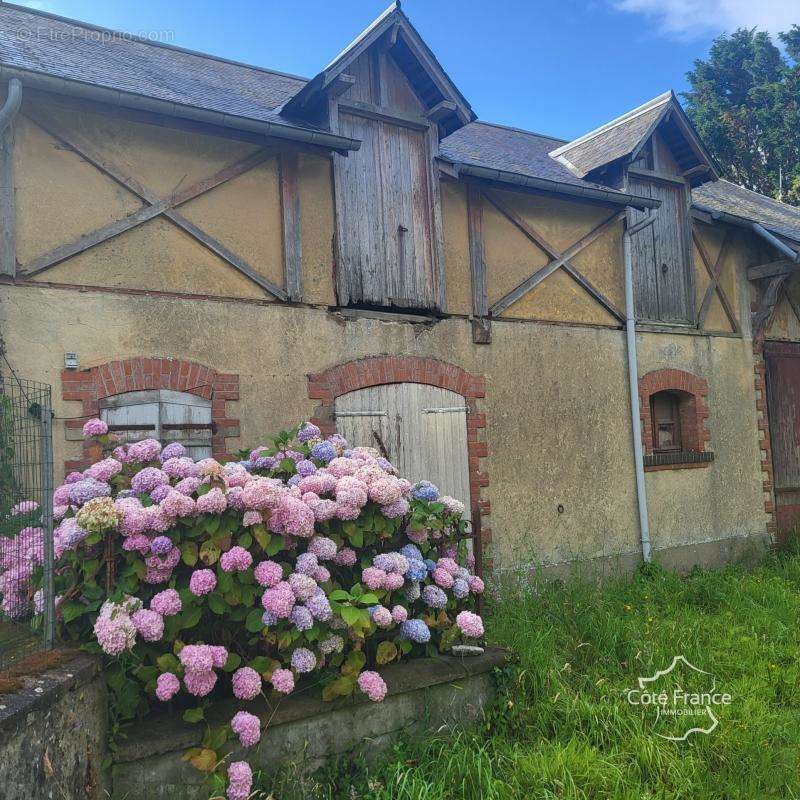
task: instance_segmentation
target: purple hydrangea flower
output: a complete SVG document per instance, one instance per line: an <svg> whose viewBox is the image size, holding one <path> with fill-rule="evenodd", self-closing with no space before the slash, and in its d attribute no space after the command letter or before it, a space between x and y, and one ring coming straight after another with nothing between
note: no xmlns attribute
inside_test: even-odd
<svg viewBox="0 0 800 800"><path fill-rule="evenodd" d="M168 536L157 536L150 542L150 549L153 554L164 555L170 552L172 548L172 542Z"/></svg>
<svg viewBox="0 0 800 800"><path fill-rule="evenodd" d="M329 441L322 441L324 442L319 442L312 447L311 454L313 458L326 464L337 456L334 444Z"/></svg>
<svg viewBox="0 0 800 800"><path fill-rule="evenodd" d="M444 591L437 586L433 585L427 585L422 592L422 598L425 603L432 608L441 609L445 608L447 604L447 596Z"/></svg>
<svg viewBox="0 0 800 800"><path fill-rule="evenodd" d="M308 630L312 628L314 623L314 619L311 611L306 607L299 605L295 605L290 616L290 620L294 625L297 630L302 631Z"/></svg>
<svg viewBox="0 0 800 800"><path fill-rule="evenodd" d="M172 442L164 447L160 455L160 459L162 463L171 458L179 458L185 456L186 452L185 448L180 442Z"/></svg>
<svg viewBox="0 0 800 800"><path fill-rule="evenodd" d="M316 668L317 662L316 657L312 651L306 648L300 648L296 649L293 653L291 659L291 666L300 674L311 672Z"/></svg>
<svg viewBox="0 0 800 800"><path fill-rule="evenodd" d="M136 493L150 492L158 486L164 485L169 483L169 476L161 469L154 467L146 467L132 477L131 483L131 487Z"/></svg>
<svg viewBox="0 0 800 800"><path fill-rule="evenodd" d="M406 638L417 643L425 643L429 641L431 637L430 631L425 623L422 619L410 619L402 623L401 628L402 635Z"/></svg>
<svg viewBox="0 0 800 800"><path fill-rule="evenodd" d="M70 485L70 500L73 505L83 505L92 499L100 497L108 497L111 493L111 487L107 483L91 478L84 478Z"/></svg>
<svg viewBox="0 0 800 800"><path fill-rule="evenodd" d="M312 439L319 438L321 435L321 431L319 427L311 423L307 422L300 429L297 435L298 442L305 443Z"/></svg>

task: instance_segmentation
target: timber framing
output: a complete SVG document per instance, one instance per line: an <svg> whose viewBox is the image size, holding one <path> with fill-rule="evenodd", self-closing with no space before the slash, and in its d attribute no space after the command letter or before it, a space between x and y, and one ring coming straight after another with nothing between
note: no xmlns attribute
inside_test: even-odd
<svg viewBox="0 0 800 800"><path fill-rule="evenodd" d="M720 279L725 257L729 251L733 236L730 230L726 231L718 253L713 265L706 248L697 233L693 228L692 237L695 245L701 257L702 262L709 276L709 284L704 295L698 315L697 328L702 329L712 300L715 292L719 298L734 333L740 333L740 327L733 308L720 283Z"/></svg>
<svg viewBox="0 0 800 800"><path fill-rule="evenodd" d="M624 322L624 314L571 263L571 259L609 229L620 222L626 216L624 211L614 213L562 252L557 249L520 216L494 192L488 191L483 193L487 200L534 244L546 253L552 260L524 280L516 287L494 303L489 309L490 316L496 317L520 299L557 270L561 268L614 317L620 322Z"/></svg>
<svg viewBox="0 0 800 800"><path fill-rule="evenodd" d="M46 111L28 109L27 116L44 131L65 147L73 151L104 174L127 189L146 203L142 208L122 219L85 234L42 255L20 268L20 276L30 277L43 272L68 259L136 227L151 219L162 215L242 274L280 300L289 300L289 293L259 273L240 256L182 215L177 207L249 171L269 158L275 157L278 151L272 148L263 148L182 190L163 199L98 153L90 144L74 134L67 135ZM290 169L287 181L282 180L282 197L289 196L284 205L284 246L287 280L291 280L291 290L298 299L300 295L299 201L296 184L296 159L293 173ZM284 182L294 183L294 189L283 189ZM281 174L283 180L288 167Z"/></svg>

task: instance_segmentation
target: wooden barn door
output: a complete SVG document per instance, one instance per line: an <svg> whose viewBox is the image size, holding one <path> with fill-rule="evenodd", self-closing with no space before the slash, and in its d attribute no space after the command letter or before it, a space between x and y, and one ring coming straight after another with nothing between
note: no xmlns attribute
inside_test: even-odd
<svg viewBox="0 0 800 800"><path fill-rule="evenodd" d="M800 344L769 342L765 344L766 375L769 424L773 462L776 517L779 533L784 534L800 521Z"/></svg>
<svg viewBox="0 0 800 800"><path fill-rule="evenodd" d="M427 385L412 383L401 383L376 386L348 393L336 399L335 408L337 429L352 445L378 448L397 468L400 474L412 481L429 480L437 486L442 494L450 495L463 502L469 516L470 500L465 402L463 397L451 391Z"/></svg>

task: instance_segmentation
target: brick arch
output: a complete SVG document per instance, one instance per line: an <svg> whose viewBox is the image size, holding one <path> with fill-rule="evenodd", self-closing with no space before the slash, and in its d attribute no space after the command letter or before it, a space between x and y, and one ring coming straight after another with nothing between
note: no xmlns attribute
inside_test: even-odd
<svg viewBox="0 0 800 800"><path fill-rule="evenodd" d="M688 399L681 411L681 429L684 436L685 450L694 454L707 453L710 436L706 424L709 414L707 405L708 383L706 379L683 370L670 368L648 372L639 379L640 413L642 428L642 442L645 455L650 457L653 453L653 425L650 403L651 395L664 391L672 392ZM708 467L709 460L695 461L687 459L686 461L662 466L645 466L647 470L670 468Z"/></svg>
<svg viewBox="0 0 800 800"><path fill-rule="evenodd" d="M239 375L229 373L222 373L197 362L171 358L153 357L136 357L112 361L82 370L61 370L62 399L66 401L81 401L83 406L81 419L66 419L67 436L71 439L70 432L81 429L85 420L100 415L99 401L111 396L134 391L153 389L168 389L192 394L211 401L212 421L215 427L212 433L212 451L215 458L226 458L226 438L239 436L239 420L227 416L226 402L239 400ZM86 468L93 458L89 443L83 441L83 459L65 462L65 470Z"/></svg>
<svg viewBox="0 0 800 800"><path fill-rule="evenodd" d="M335 432L335 401L337 397L364 388L393 383L421 383L449 390L462 396L468 409L467 422L467 440L471 503L479 505L482 517L490 513L490 502L481 499L481 489L489 484L488 473L481 468L480 460L488 456L488 444L478 440L478 431L486 426L486 414L478 410L477 401L485 397L485 377L467 372L454 364L431 358L392 356L372 356L339 364L319 373L308 374L308 397L319 401L313 420L327 435ZM482 527L482 542L491 542L491 529Z"/></svg>

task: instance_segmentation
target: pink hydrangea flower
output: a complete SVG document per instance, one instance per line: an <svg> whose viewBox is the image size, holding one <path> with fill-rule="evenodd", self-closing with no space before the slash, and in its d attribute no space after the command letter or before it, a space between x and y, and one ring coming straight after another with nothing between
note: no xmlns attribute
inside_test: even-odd
<svg viewBox="0 0 800 800"><path fill-rule="evenodd" d="M244 513L242 523L244 527L248 527L259 524L263 522L263 517L259 511L249 510Z"/></svg>
<svg viewBox="0 0 800 800"><path fill-rule="evenodd" d="M214 665L212 652L209 645L201 644L203 645L185 645L180 652L179 657L181 663L187 673L192 672L207 672L212 670Z"/></svg>
<svg viewBox="0 0 800 800"><path fill-rule="evenodd" d="M208 695L213 689L217 680L217 674L212 670L198 672L186 672L184 676L184 683L186 688L189 693L195 696L202 697Z"/></svg>
<svg viewBox="0 0 800 800"><path fill-rule="evenodd" d="M182 604L180 596L176 590L172 589L167 589L154 595L150 602L150 609L163 616L173 616L179 613L182 609Z"/></svg>
<svg viewBox="0 0 800 800"><path fill-rule="evenodd" d="M375 590L383 588L387 576L386 572L375 567L368 567L362 571L361 581L371 590Z"/></svg>
<svg viewBox="0 0 800 800"><path fill-rule="evenodd" d="M322 536L316 536L309 541L308 552L314 554L319 561L327 561L335 558L337 551L337 545L332 539Z"/></svg>
<svg viewBox="0 0 800 800"><path fill-rule="evenodd" d="M383 584L383 588L392 591L402 588L404 581L403 575L396 573L388 573L384 579Z"/></svg>
<svg viewBox="0 0 800 800"><path fill-rule="evenodd" d="M283 577L283 573L281 565L273 561L266 560L259 563L254 570L254 577L258 584L265 587L272 587L279 583Z"/></svg>
<svg viewBox="0 0 800 800"><path fill-rule="evenodd" d="M229 550L222 554L220 558L220 565L224 572L242 572L248 569L252 564L253 558L249 551L242 547L238 546L234 546Z"/></svg>
<svg viewBox="0 0 800 800"><path fill-rule="evenodd" d="M379 627L389 627L393 622L392 612L387 608L381 605L379 605L371 609L370 615L373 622Z"/></svg>
<svg viewBox="0 0 800 800"><path fill-rule="evenodd" d="M432 571L432 577L436 584L442 588L447 589L452 587L454 582L453 574L440 567L438 567Z"/></svg>
<svg viewBox="0 0 800 800"><path fill-rule="evenodd" d="M220 488L215 487L208 492L198 497L196 501L196 508L199 513L221 514L227 507L227 500L224 494Z"/></svg>
<svg viewBox="0 0 800 800"><path fill-rule="evenodd" d="M272 672L271 681L275 690L283 694L288 694L293 691L295 683L294 676L291 670L279 668Z"/></svg>
<svg viewBox="0 0 800 800"><path fill-rule="evenodd" d="M465 610L460 612L456 618L456 623L458 627L465 636L472 638L480 638L484 633L484 627L481 617L476 614Z"/></svg>
<svg viewBox="0 0 800 800"><path fill-rule="evenodd" d="M159 641L162 637L164 632L164 621L162 616L155 611L147 609L141 609L133 613L131 619L137 631L142 637L144 641L151 642Z"/></svg>
<svg viewBox="0 0 800 800"><path fill-rule="evenodd" d="M228 769L228 773L229 783L227 791L227 796L228 800L247 800L251 792L252 782L252 771L247 762L241 761L231 763Z"/></svg>
<svg viewBox="0 0 800 800"><path fill-rule="evenodd" d="M394 622L398 624L402 623L408 619L408 612L406 608L400 605L395 605L391 611L391 615Z"/></svg>
<svg viewBox="0 0 800 800"><path fill-rule="evenodd" d="M277 507L273 512L270 518L270 530L277 533L285 533L305 538L313 537L315 517L310 508L299 498L287 493L281 496Z"/></svg>
<svg viewBox="0 0 800 800"><path fill-rule="evenodd" d="M197 468L194 461L191 458L184 456L169 458L163 461L162 466L163 471L172 478L177 478L181 479L189 477L193 477L197 475Z"/></svg>
<svg viewBox="0 0 800 800"><path fill-rule="evenodd" d="M330 572L326 567L320 565L314 572L312 576L314 580L318 583L324 583L330 580L331 577Z"/></svg>
<svg viewBox="0 0 800 800"><path fill-rule="evenodd" d="M239 699L248 700L253 699L259 695L261 691L261 678L258 672L249 667L241 667L234 672L232 679L233 694Z"/></svg>
<svg viewBox="0 0 800 800"><path fill-rule="evenodd" d="M266 589L262 596L262 604L265 610L272 613L276 617L280 619L288 619L295 604L295 595L290 584L285 581L281 581L273 587Z"/></svg>
<svg viewBox="0 0 800 800"><path fill-rule="evenodd" d="M260 721L258 717L245 711L238 711L231 720L230 726L234 733L238 735L241 745L245 747L249 747L257 744L261 737L261 730Z"/></svg>
<svg viewBox="0 0 800 800"><path fill-rule="evenodd" d="M95 479L101 481L107 482L121 471L122 465L119 461L113 458L106 458L93 464L84 471L84 475Z"/></svg>
<svg viewBox="0 0 800 800"><path fill-rule="evenodd" d="M362 671L359 675L357 680L360 690L368 696L371 701L376 702L380 702L385 698L387 691L387 685L381 676L376 671Z"/></svg>
<svg viewBox="0 0 800 800"><path fill-rule="evenodd" d="M196 512L196 508L195 501L190 497L174 489L169 491L160 503L160 507L167 516L177 518L191 516Z"/></svg>
<svg viewBox="0 0 800 800"><path fill-rule="evenodd" d="M107 423L100 419L95 418L87 421L83 426L83 433L84 437L90 437L104 435L108 432L108 427Z"/></svg>
<svg viewBox="0 0 800 800"><path fill-rule="evenodd" d="M212 666L215 668L223 668L228 660L228 651L224 646L216 645L210 645L209 647L211 652L212 662Z"/></svg>
<svg viewBox="0 0 800 800"><path fill-rule="evenodd" d="M388 518L392 519L404 516L409 512L410 508L408 501L403 496L393 503L381 507L382 514Z"/></svg>
<svg viewBox="0 0 800 800"><path fill-rule="evenodd" d="M215 573L209 569L200 569L193 572L190 579L189 588L192 593L197 596L202 596L208 594L214 590L217 584L217 579Z"/></svg>
<svg viewBox="0 0 800 800"><path fill-rule="evenodd" d="M166 672L159 675L157 679L156 692L157 698L161 701L168 701L180 690L180 682L176 675L170 672Z"/></svg>
<svg viewBox="0 0 800 800"><path fill-rule="evenodd" d="M149 462L157 459L162 449L161 444L155 439L149 438L128 445L127 456L130 461L134 461Z"/></svg>
<svg viewBox="0 0 800 800"><path fill-rule="evenodd" d="M256 477L247 483L243 488L242 497L245 507L255 510L259 510L276 507L281 496L285 489L283 483L277 479L260 477Z"/></svg>
<svg viewBox="0 0 800 800"><path fill-rule="evenodd" d="M352 548L345 547L336 554L334 561L337 565L346 567L353 566L357 560L357 556L355 552Z"/></svg>
<svg viewBox="0 0 800 800"><path fill-rule="evenodd" d="M315 592L317 588L317 584L315 580L309 576L299 573L293 573L288 577L288 582L297 600L304 601L309 599Z"/></svg>
<svg viewBox="0 0 800 800"><path fill-rule="evenodd" d="M475 594L479 594L483 593L485 588L484 582L478 575L474 575L470 577L468 582L470 591Z"/></svg>
<svg viewBox="0 0 800 800"><path fill-rule="evenodd" d="M461 568L452 557L443 557L438 560L437 567L445 570L455 577L458 574Z"/></svg>
<svg viewBox="0 0 800 800"><path fill-rule="evenodd" d="M335 493L336 500L339 506L345 506L351 508L357 508L361 509L368 502L368 490L366 484L354 477L350 476L340 477L336 484Z"/></svg>

